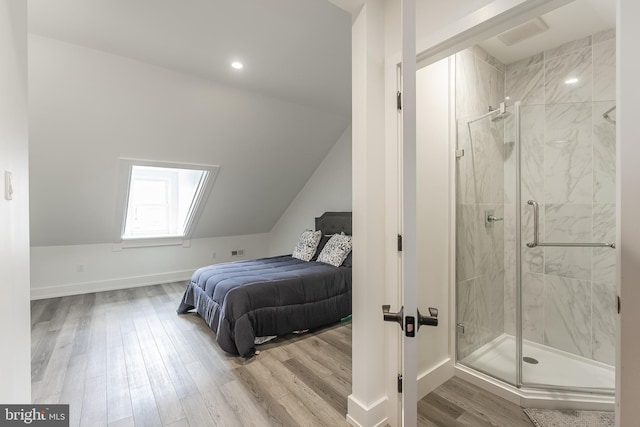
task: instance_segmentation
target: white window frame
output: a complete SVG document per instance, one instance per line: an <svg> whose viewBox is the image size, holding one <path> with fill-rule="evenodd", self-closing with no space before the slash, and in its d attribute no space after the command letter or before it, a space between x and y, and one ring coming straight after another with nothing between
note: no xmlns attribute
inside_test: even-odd
<svg viewBox="0 0 640 427"><path fill-rule="evenodd" d="M156 246L179 245L188 247L195 227L200 218L220 169L220 165L208 165L148 160L125 158L120 158L118 164L118 170L114 246L114 250L118 251L127 248ZM193 202L194 206L191 216L187 218L185 228L184 236L134 237L123 238L126 222L131 176L133 166L142 166L166 168L200 170L208 172L200 186L201 190L196 192Z"/></svg>

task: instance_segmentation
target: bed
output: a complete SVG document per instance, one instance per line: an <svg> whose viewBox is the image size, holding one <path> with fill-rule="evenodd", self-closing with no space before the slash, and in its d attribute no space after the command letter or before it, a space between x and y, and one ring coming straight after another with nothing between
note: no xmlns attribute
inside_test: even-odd
<svg viewBox="0 0 640 427"><path fill-rule="evenodd" d="M287 255L281 256L211 265L195 271L177 311L182 314L194 309L215 333L217 341L222 349L229 353L249 358L255 354L256 337L279 336L293 332L316 328L337 322L351 314L352 279L350 263L346 262L339 267L315 261L305 261ZM328 212L315 219L316 230L321 230L323 236L343 233L351 236L351 212Z"/></svg>

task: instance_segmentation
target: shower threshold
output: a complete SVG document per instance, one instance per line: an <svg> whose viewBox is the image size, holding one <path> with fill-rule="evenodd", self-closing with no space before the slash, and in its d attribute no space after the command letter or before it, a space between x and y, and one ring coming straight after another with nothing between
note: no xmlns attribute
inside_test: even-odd
<svg viewBox="0 0 640 427"><path fill-rule="evenodd" d="M615 367L527 340L523 340L523 357L535 360L539 363L522 363L523 384L555 386L559 388L598 389L615 389ZM516 375L516 365L515 361L516 345L515 336L503 334L475 351L459 362L465 365L506 382L515 383Z"/></svg>

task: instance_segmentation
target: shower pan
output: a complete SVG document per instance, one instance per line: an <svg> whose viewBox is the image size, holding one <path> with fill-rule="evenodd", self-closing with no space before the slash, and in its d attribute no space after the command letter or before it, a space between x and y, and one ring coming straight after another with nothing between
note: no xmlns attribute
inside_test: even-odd
<svg viewBox="0 0 640 427"><path fill-rule="evenodd" d="M616 300L614 284L615 258L615 202L599 194L604 182L598 162L615 152L615 122L607 114L613 110L611 102L559 103L551 105L514 103L508 106L504 104L483 114L457 119L456 176L456 339L457 363L466 373L477 373L508 384L519 392L547 393L555 399L563 395L586 396L608 408L613 399L615 380L614 364Z"/></svg>

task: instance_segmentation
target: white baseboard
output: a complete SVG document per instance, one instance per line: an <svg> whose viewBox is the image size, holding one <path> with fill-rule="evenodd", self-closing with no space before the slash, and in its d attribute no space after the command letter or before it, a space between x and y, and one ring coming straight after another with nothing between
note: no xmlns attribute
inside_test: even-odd
<svg viewBox="0 0 640 427"><path fill-rule="evenodd" d="M454 364L451 358L447 358L434 367L424 372L418 376L418 399L422 398L435 389L454 376Z"/></svg>
<svg viewBox="0 0 640 427"><path fill-rule="evenodd" d="M388 398L385 396L368 406L363 404L355 398L352 393L348 398L348 412L346 418L350 425L357 427L381 427L386 425L387 421L387 406Z"/></svg>
<svg viewBox="0 0 640 427"><path fill-rule="evenodd" d="M78 283L63 285L34 288L31 289L31 300L59 297L105 291L122 289L182 281L190 279L194 270L186 270L149 275L128 277L98 281Z"/></svg>
<svg viewBox="0 0 640 427"><path fill-rule="evenodd" d="M387 424L388 420L387 408L388 398L384 397L370 405L365 405L360 402L351 394L348 399L348 413L346 418L350 425L357 427L383 426ZM449 379L454 376L454 365L451 359L447 358L432 368L419 375L418 382L418 399L422 398Z"/></svg>

